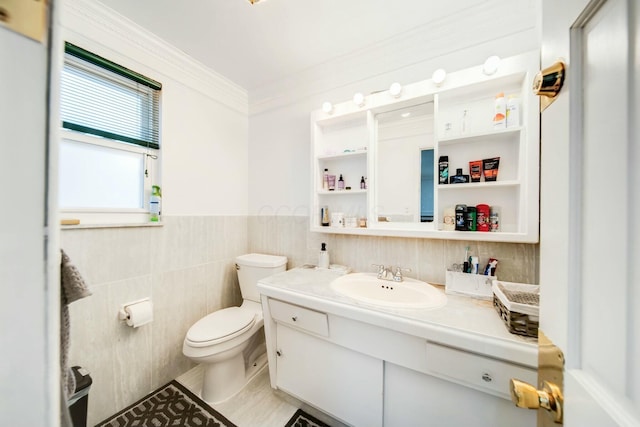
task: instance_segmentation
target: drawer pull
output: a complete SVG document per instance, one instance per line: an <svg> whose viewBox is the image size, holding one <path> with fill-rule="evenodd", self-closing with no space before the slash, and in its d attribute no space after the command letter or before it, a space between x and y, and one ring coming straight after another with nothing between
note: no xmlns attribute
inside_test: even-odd
<svg viewBox="0 0 640 427"><path fill-rule="evenodd" d="M482 376L483 381L487 382L491 382L492 380L492 376L488 373L484 373Z"/></svg>
<svg viewBox="0 0 640 427"><path fill-rule="evenodd" d="M292 316L292 318L291 318L293 322L296 322L298 318L297 316Z"/></svg>
<svg viewBox="0 0 640 427"><path fill-rule="evenodd" d="M282 356L282 354L281 350L276 350L276 353L278 357Z"/></svg>

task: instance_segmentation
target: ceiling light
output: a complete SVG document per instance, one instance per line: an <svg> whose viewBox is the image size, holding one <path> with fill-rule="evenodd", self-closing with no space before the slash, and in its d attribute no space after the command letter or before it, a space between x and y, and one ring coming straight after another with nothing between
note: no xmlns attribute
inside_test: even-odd
<svg viewBox="0 0 640 427"><path fill-rule="evenodd" d="M410 116L411 114L411 112L405 112L401 114L401 116L402 118L406 118Z"/></svg>
<svg viewBox="0 0 640 427"><path fill-rule="evenodd" d="M359 107L361 107L365 104L365 100L363 94L359 92L355 94L353 98L353 102Z"/></svg>
<svg viewBox="0 0 640 427"><path fill-rule="evenodd" d="M322 104L322 109L324 113L331 114L333 111L333 105L331 104L332 103L327 101Z"/></svg>
<svg viewBox="0 0 640 427"><path fill-rule="evenodd" d="M490 56L485 62L483 66L483 73L486 75L490 75L494 74L497 70L500 62L501 61L500 57L493 55L495 56Z"/></svg>
<svg viewBox="0 0 640 427"><path fill-rule="evenodd" d="M402 89L401 83L395 82L393 83L392 83L389 89L389 93L395 98L397 98L401 95Z"/></svg>
<svg viewBox="0 0 640 427"><path fill-rule="evenodd" d="M444 69L440 68L440 69L435 70L432 75L432 79L433 81L436 86L440 86L444 81L446 77L446 72Z"/></svg>

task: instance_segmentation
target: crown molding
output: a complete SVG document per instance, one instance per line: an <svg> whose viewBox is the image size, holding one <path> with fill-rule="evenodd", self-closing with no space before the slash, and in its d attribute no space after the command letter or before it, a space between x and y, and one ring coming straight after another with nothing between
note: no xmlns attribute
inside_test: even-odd
<svg viewBox="0 0 640 427"><path fill-rule="evenodd" d="M94 44L99 44L112 51L123 60L149 67L150 76L162 82L162 76L166 76L208 96L212 99L244 115L248 115L248 95L246 90L212 70L140 26L97 1L83 0L63 0L61 23L66 35L76 39L76 42L88 41Z"/></svg>
<svg viewBox="0 0 640 427"><path fill-rule="evenodd" d="M503 0L490 0L478 5L432 21L403 33L308 69L283 79L250 91L249 96L249 115L255 115L293 103L305 101L337 89L360 85L369 80L379 80L382 75L405 75L408 68L429 70L424 79L429 78L433 70L427 68L435 61L445 61L449 58L459 57L449 62L459 63L459 69L474 65L476 60L484 61L487 55L479 50L496 49L492 54L498 54L504 57L539 48L539 23L536 18L538 11L532 1L519 8L505 6ZM365 94L375 90L389 88L385 86L360 90Z"/></svg>

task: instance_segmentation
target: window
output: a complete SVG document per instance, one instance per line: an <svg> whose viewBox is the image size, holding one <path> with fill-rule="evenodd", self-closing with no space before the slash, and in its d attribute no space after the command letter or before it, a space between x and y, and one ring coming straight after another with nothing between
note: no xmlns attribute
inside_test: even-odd
<svg viewBox="0 0 640 427"><path fill-rule="evenodd" d="M62 138L60 150L60 207L65 217L72 213L84 223L99 222L139 222L147 219L148 201L152 185L159 185L158 161L160 152L159 107L161 84L157 82L76 46L66 42L64 66L61 77L61 100Z"/></svg>

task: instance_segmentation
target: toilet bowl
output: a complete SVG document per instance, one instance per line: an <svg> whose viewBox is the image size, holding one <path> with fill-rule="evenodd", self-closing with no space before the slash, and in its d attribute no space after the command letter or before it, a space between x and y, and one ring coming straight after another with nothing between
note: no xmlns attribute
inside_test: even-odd
<svg viewBox="0 0 640 427"><path fill-rule="evenodd" d="M204 374L201 398L209 403L219 403L235 395L266 363L266 348L264 344L263 317L257 286L258 280L286 269L286 257L258 254L249 254L236 257L236 268L243 298L242 306L225 308L212 313L199 320L187 332L183 345L183 354L204 367Z"/></svg>

